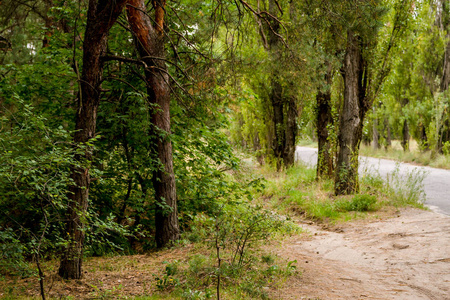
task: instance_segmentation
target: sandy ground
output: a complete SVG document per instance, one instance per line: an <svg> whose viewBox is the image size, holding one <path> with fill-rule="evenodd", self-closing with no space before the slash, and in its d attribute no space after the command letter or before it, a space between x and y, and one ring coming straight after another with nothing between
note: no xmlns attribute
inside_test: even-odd
<svg viewBox="0 0 450 300"><path fill-rule="evenodd" d="M309 299L313 300L358 299L402 299L406 300L423 299L450 300L450 217L435 212L412 209L397 211L392 218L392 211L377 213L378 218L367 218L333 226L305 221L301 225L308 233L288 238L275 245L268 243L265 249L289 261L298 260L295 264L300 272L296 275L290 277L278 289L268 290L272 299ZM85 275L82 280L64 281L55 275L55 269L47 270L45 274L52 274L45 279L47 295L57 299L71 296L75 299L113 299L147 295L152 295L155 291L155 274L159 274L164 261L185 258L200 251L194 247L187 246L168 251L151 253L145 255L93 258L85 261ZM39 286L36 278L24 278L0 282L0 297L8 295L8 289L2 291L1 285L5 284L19 293L39 297ZM239 299L234 297L225 299Z"/></svg>
<svg viewBox="0 0 450 300"><path fill-rule="evenodd" d="M353 222L326 230L315 224L301 224L310 234L306 237L294 237L286 240L278 251L279 255L291 260L297 260L302 276L287 282L286 287L272 296L279 299L403 299L407 300L420 299L432 299L441 300L450 299L450 217L433 212L413 209L407 209L397 213L397 217L374 221L363 221Z"/></svg>

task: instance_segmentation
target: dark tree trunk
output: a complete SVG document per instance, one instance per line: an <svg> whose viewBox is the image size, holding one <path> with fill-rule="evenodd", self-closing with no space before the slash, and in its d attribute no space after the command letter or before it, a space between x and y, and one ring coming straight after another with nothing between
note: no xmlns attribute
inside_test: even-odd
<svg viewBox="0 0 450 300"><path fill-rule="evenodd" d="M389 147L391 147L392 139L390 127L389 122L389 120L386 116L384 120L386 135L385 150L388 150Z"/></svg>
<svg viewBox="0 0 450 300"><path fill-rule="evenodd" d="M443 74L441 79L440 88L442 93L447 93L449 87L450 81L450 40L447 44L444 56ZM450 130L448 125L450 117L450 113L446 109L442 114L442 120L444 120L442 127L442 130L439 131L439 135L440 135L438 140L437 147L438 152L442 153L443 145L444 143L449 141ZM448 33L446 38L450 39L450 33Z"/></svg>
<svg viewBox="0 0 450 300"><path fill-rule="evenodd" d="M83 69L80 83L81 91L79 98L79 108L76 115L76 132L74 136L74 141L77 146L83 144L95 137L97 110L99 105L103 67L101 59L106 50L107 35L110 29L123 9L126 0L109 1L105 0L90 0L89 5L83 50ZM59 269L59 275L67 279L78 279L82 277L82 263L85 223L84 221L88 205L88 200L90 180L88 163L92 161L92 148L87 146L83 155L77 155L76 160L82 165L73 169L72 178L75 185L70 188L71 192L69 196L70 201L67 214L66 231L70 240L62 258Z"/></svg>
<svg viewBox="0 0 450 300"><path fill-rule="evenodd" d="M283 156L283 162L284 166L292 166L295 162L296 134L297 136L297 117L298 113L297 110L296 97L289 97L285 106L286 113L285 126L285 140Z"/></svg>
<svg viewBox="0 0 450 300"><path fill-rule="evenodd" d="M285 139L284 113L284 103L282 97L282 87L276 78L277 77L273 75L271 87L272 92L270 96L272 108L272 120L274 128L274 138L272 147L277 166L277 171L281 168L284 149Z"/></svg>
<svg viewBox="0 0 450 300"><path fill-rule="evenodd" d="M405 121L404 119L402 130L402 139L401 143L402 147L405 152L409 150L409 141L410 137L408 124L406 119Z"/></svg>
<svg viewBox="0 0 450 300"><path fill-rule="evenodd" d="M327 85L326 91L319 90L316 96L317 110L317 126L318 148L318 154L317 171L316 173L317 179L324 177L332 177L334 173L334 165L333 156L334 152L332 148L332 143L329 130L333 125L333 120L331 108L331 90L329 87L331 86L332 78L331 70L330 67L325 76L325 81Z"/></svg>
<svg viewBox="0 0 450 300"><path fill-rule="evenodd" d="M420 135L420 147L422 151L425 151L430 150L429 147L428 137L427 136L426 129L425 125L421 122L418 127L419 127Z"/></svg>
<svg viewBox="0 0 450 300"><path fill-rule="evenodd" d="M273 155L276 161L277 170L280 170L282 166L288 167L294 164L295 158L295 144L297 129L297 114L296 101L295 97L291 97L287 96L280 81L279 75L279 71L274 71L271 75L270 83L271 87L270 99L272 108L272 121L274 128L274 138L272 142ZM279 36L280 26L279 22L275 20L271 20L271 25L268 29L268 50L274 62L278 61L282 59L282 44ZM269 12L274 16L279 16L279 8L277 4L274 0L269 0Z"/></svg>
<svg viewBox="0 0 450 300"><path fill-rule="evenodd" d="M364 77L365 65L362 55L362 51L361 38L357 36L350 29L348 32L347 45L342 72L344 79L344 98L343 109L340 118L340 122L338 138L339 147L338 152L335 176L335 194L339 195L356 193L359 191L358 172L358 156L362 133L364 117L370 106L366 94L366 83L367 77Z"/></svg>
<svg viewBox="0 0 450 300"><path fill-rule="evenodd" d="M447 91L450 83L450 40L447 44L444 56L443 73L441 79L440 88L441 92ZM448 35L447 33L447 38L450 39L450 32Z"/></svg>
<svg viewBox="0 0 450 300"><path fill-rule="evenodd" d="M155 192L156 208L155 218L157 247L160 248L179 238L179 233L176 192L176 185L173 167L172 146L169 136L171 132L170 125L170 91L168 69L165 63L164 25L165 1L153 1L155 14L153 25L150 18L146 13L145 0L128 0L127 13L130 26L135 37L139 54L147 66L145 72L149 105L151 110L153 127L150 133L154 139L154 151L157 155L160 165L152 174L152 180Z"/></svg>
<svg viewBox="0 0 450 300"><path fill-rule="evenodd" d="M408 151L409 149L409 142L410 136L408 124L406 119L405 119L403 124L402 131L402 139L401 144L404 151ZM408 98L404 98L401 102L402 106L402 108L406 107L409 103L409 99Z"/></svg>

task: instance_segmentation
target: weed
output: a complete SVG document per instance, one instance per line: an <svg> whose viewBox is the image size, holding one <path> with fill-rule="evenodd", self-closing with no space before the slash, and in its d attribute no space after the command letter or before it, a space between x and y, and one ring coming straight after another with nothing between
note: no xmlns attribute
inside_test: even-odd
<svg viewBox="0 0 450 300"><path fill-rule="evenodd" d="M179 279L174 277L174 275L176 275L178 271L178 262L176 259L174 262L170 263L165 261L164 264L167 264L165 268L165 273L161 276L153 275L155 276L156 286L158 290L163 291L170 289L170 288L178 286L180 283Z"/></svg>
<svg viewBox="0 0 450 300"><path fill-rule="evenodd" d="M363 212L373 210L373 208L376 202L377 202L377 198L375 196L366 194L359 194L354 196L351 200L352 201L345 201L336 202L337 205L336 205L338 209L340 209L344 211L356 211Z"/></svg>
<svg viewBox="0 0 450 300"><path fill-rule="evenodd" d="M262 255L261 260L263 262L267 264L273 264L275 260L275 258L272 254L268 254L266 255Z"/></svg>
<svg viewBox="0 0 450 300"><path fill-rule="evenodd" d="M392 173L388 174L386 182L386 191L389 195L389 199L388 203L395 206L412 206L422 208L425 201L425 194L423 182L427 174L426 171L417 168L405 173L404 175L400 174L399 165L397 164L396 168Z"/></svg>

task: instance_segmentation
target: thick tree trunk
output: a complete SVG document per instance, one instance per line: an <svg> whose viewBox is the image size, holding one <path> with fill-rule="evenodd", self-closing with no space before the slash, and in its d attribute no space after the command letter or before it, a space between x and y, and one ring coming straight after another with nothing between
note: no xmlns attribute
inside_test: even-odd
<svg viewBox="0 0 450 300"><path fill-rule="evenodd" d="M448 90L450 82L450 40L447 44L444 56L443 73L441 79L440 88L440 92L448 94ZM446 109L442 115L442 120L444 120L442 128L439 133L440 135L437 144L438 152L442 153L443 145L444 143L449 141L450 130L448 126L449 121L450 117L450 113ZM450 39L450 33L448 33L446 38Z"/></svg>
<svg viewBox="0 0 450 300"><path fill-rule="evenodd" d="M172 145L169 136L171 132L170 125L170 91L168 69L165 63L164 25L165 1L154 1L153 6L155 11L154 26L147 14L144 0L129 0L127 8L128 20L135 38L139 54L147 66L145 72L149 105L151 110L153 127L150 133L154 140L155 146L154 150L161 165L152 173L152 180L155 192L156 208L155 222L156 228L156 239L157 247L160 248L179 238L179 228L178 223L176 185L173 167Z"/></svg>
<svg viewBox="0 0 450 300"><path fill-rule="evenodd" d="M334 173L334 168L332 143L329 131L333 124L333 120L331 108L331 89L329 87L324 93L320 88L316 96L317 110L317 126L318 148L318 154L317 171L316 173L317 179L324 177L332 177ZM331 86L332 77L331 70L328 70L325 79L327 87Z"/></svg>
<svg viewBox="0 0 450 300"><path fill-rule="evenodd" d="M362 55L361 42L359 37L349 30L347 43L346 54L344 60L342 73L344 78L344 100L343 109L340 118L340 124L338 138L339 147L338 152L335 176L335 194L337 195L357 193L359 191L358 172L358 156L360 144L362 136L363 122L366 113L369 108L365 94L366 83L363 81L365 68L364 61Z"/></svg>
<svg viewBox="0 0 450 300"><path fill-rule="evenodd" d="M450 83L450 40L447 44L444 56L443 73L443 74L441 78L440 88L441 92L447 91ZM448 34L446 38L450 39L450 34Z"/></svg>
<svg viewBox="0 0 450 300"><path fill-rule="evenodd" d="M271 88L271 92L269 96L271 101L272 115L272 121L274 128L274 138L272 142L272 148L274 157L276 161L277 170L280 170L282 166L288 167L294 164L295 158L295 143L297 131L297 114L296 101L295 97L287 96L285 91L280 81L279 75L279 71L274 71L271 76L270 82ZM281 51L283 46L279 36L280 26L279 22L275 20L271 20L271 27L267 27L268 33L268 50L274 62L278 61L283 58ZM279 7L275 0L269 0L269 12L274 16L279 16Z"/></svg>
<svg viewBox="0 0 450 300"><path fill-rule="evenodd" d="M76 117L76 132L74 136L75 145L82 145L95 137L97 111L99 104L103 66L101 59L106 50L106 39L110 29L123 9L126 0L117 0L113 2L106 0L89 0L88 16L83 47L83 69L80 83L81 87L81 95L79 95L79 107ZM90 180L88 163L92 161L92 148L87 146L83 155L77 155L76 160L82 165L73 169L72 178L75 185L70 188L71 192L69 196L70 201L68 209L66 229L69 239L68 245L63 255L59 269L59 275L67 279L78 279L82 277L82 261L84 240L85 218L88 205L88 200Z"/></svg>

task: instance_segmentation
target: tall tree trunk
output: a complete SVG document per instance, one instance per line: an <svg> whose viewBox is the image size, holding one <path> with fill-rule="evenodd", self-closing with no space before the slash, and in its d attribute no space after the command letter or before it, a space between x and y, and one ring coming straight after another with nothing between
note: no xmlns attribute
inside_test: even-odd
<svg viewBox="0 0 450 300"><path fill-rule="evenodd" d="M361 38L357 36L350 30L348 30L347 45L342 71L344 79L344 100L343 109L340 118L340 124L338 138L339 147L338 152L335 176L335 194L337 195L357 193L359 191L358 172L358 156L360 144L362 136L363 122L366 113L370 106L367 98L365 94L367 77L364 77L365 65L362 55L362 51Z"/></svg>
<svg viewBox="0 0 450 300"><path fill-rule="evenodd" d="M89 4L83 51L83 68L80 82L81 90L79 97L79 108L76 115L76 123L74 141L76 145L82 145L95 137L97 110L99 105L103 67L101 57L106 52L107 38L110 29L117 19L123 9L126 0L111 1L107 0L90 0ZM88 200L90 180L88 163L92 161L92 147L86 147L83 155L79 155L75 158L82 166L74 167L72 174L74 185L70 188L71 192L69 196L70 201L67 214L66 231L70 240L62 258L59 269L59 275L67 279L78 279L82 277L82 261L84 240L85 218L88 205Z"/></svg>
<svg viewBox="0 0 450 300"><path fill-rule="evenodd" d="M409 141L410 137L408 124L406 119L405 121L404 119L402 130L402 139L401 143L402 147L405 152L409 150Z"/></svg>
<svg viewBox="0 0 450 300"><path fill-rule="evenodd" d="M427 133L426 132L426 126L421 122L420 121L418 128L419 126L420 136L420 147L422 151L426 151L430 150Z"/></svg>
<svg viewBox="0 0 450 300"><path fill-rule="evenodd" d="M378 129L378 119L376 115L376 109L374 105L373 110L373 117L374 115L373 124L373 130L372 134L373 138L373 147L375 150L380 149L379 139L380 135Z"/></svg>
<svg viewBox="0 0 450 300"><path fill-rule="evenodd" d="M295 144L297 129L297 114L296 101L295 97L288 97L280 81L279 70L272 71L270 80L271 90L270 97L272 112L272 121L274 128L274 138L272 144L273 154L276 160L277 171L283 166L288 167L294 164L295 158ZM271 25L266 27L268 31L268 38L267 49L272 57L274 63L282 59L282 44L279 36L280 26L279 21L271 19ZM280 8L275 0L269 0L269 11L271 15L278 16L280 12Z"/></svg>
<svg viewBox="0 0 450 300"><path fill-rule="evenodd" d="M295 162L296 134L297 136L297 113L298 115L297 109L296 98L292 96L287 99L285 107L286 113L285 111L286 116L285 121L285 142L283 156L283 162L285 166L292 166Z"/></svg>
<svg viewBox="0 0 450 300"><path fill-rule="evenodd" d="M281 168L284 149L285 138L284 115L284 103L282 97L282 87L275 75L273 75L271 85L271 89L272 91L270 97L272 108L272 120L274 128L274 138L272 147L276 161L278 171Z"/></svg>
<svg viewBox="0 0 450 300"><path fill-rule="evenodd" d="M401 143L402 147L405 152L409 150L409 142L410 136L408 124L407 120L405 118L402 128L402 139ZM403 98L401 102L402 109L406 107L409 103L409 99L407 98Z"/></svg>
<svg viewBox="0 0 450 300"><path fill-rule="evenodd" d="M168 69L165 63L164 23L165 1L153 1L153 6L155 13L153 25L150 18L146 12L145 0L129 0L127 7L128 20L136 40L139 54L147 66L145 72L149 105L151 110L153 127L150 134L155 138L155 151L161 165L152 173L152 180L155 192L156 207L155 214L156 236L155 236L157 247L160 248L175 240L179 239L179 228L178 223L176 185L173 167L172 145L169 137L171 133L170 124L170 91Z"/></svg>
<svg viewBox="0 0 450 300"><path fill-rule="evenodd" d="M334 168L332 143L329 130L333 124L333 120L331 108L331 91L330 87L332 82L332 75L331 68L329 65L325 76L325 80L327 87L326 91L319 90L316 96L317 110L317 126L318 148L318 156L316 177L318 179L324 177L332 177L334 173Z"/></svg>
<svg viewBox="0 0 450 300"><path fill-rule="evenodd" d="M386 135L385 150L388 150L391 146L392 140L391 131L390 127L389 120L386 116L384 119L384 120Z"/></svg>

